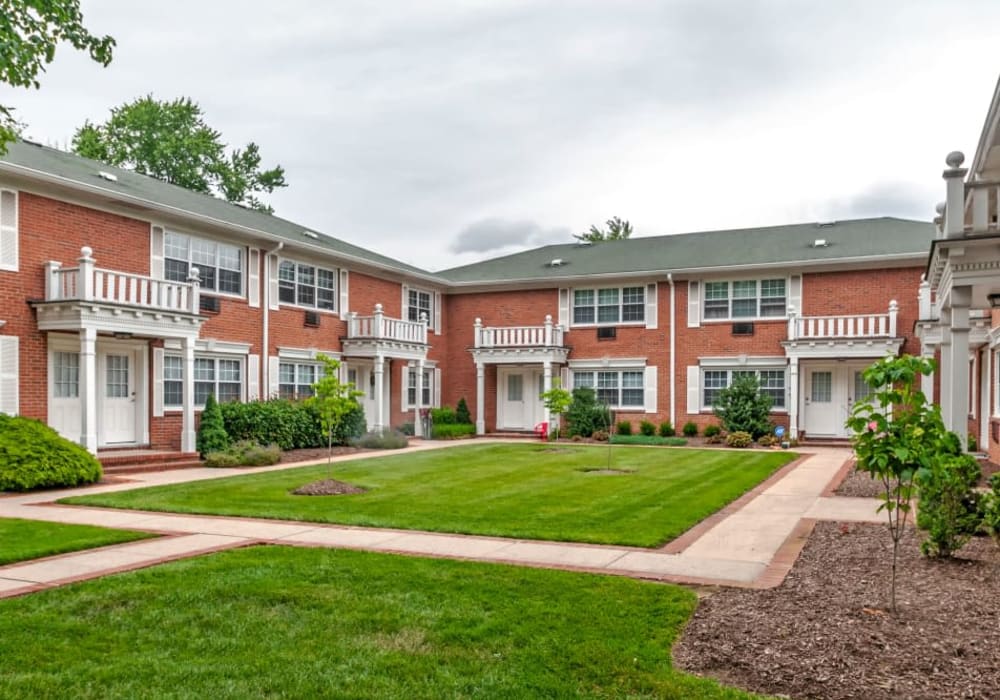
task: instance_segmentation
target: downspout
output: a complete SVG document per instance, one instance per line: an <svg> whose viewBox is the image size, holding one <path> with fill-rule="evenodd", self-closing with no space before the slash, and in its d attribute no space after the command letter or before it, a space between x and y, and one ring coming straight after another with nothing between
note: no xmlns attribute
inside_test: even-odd
<svg viewBox="0 0 1000 700"><path fill-rule="evenodd" d="M670 423L676 427L676 412L675 389L676 376L675 369L675 349L676 345L675 322L675 284L671 273L667 273L667 279L670 290L670 361L669 365L670 377L669 388L670 398Z"/></svg>
<svg viewBox="0 0 1000 700"><path fill-rule="evenodd" d="M264 252L262 257L263 265L263 274L261 278L263 282L263 305L262 342L262 383L260 397L267 399L271 398L269 394L270 386L269 337L270 289L270 257L280 252L284 246L284 242L279 242L275 248Z"/></svg>

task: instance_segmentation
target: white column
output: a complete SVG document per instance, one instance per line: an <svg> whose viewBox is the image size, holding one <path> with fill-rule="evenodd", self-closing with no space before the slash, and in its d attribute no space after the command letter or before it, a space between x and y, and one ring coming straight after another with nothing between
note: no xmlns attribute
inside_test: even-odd
<svg viewBox="0 0 1000 700"><path fill-rule="evenodd" d="M954 287L951 292L951 379L950 383L952 423L945 425L959 436L963 448L967 447L968 423L968 416L970 404L969 335L970 331L969 316L969 308L971 301L971 287Z"/></svg>
<svg viewBox="0 0 1000 700"><path fill-rule="evenodd" d="M476 362L477 380L477 398L476 431L479 436L485 434L485 365L480 362Z"/></svg>
<svg viewBox="0 0 1000 700"><path fill-rule="evenodd" d="M415 381L416 385L416 393L414 405L414 433L416 437L422 437L422 431L421 410L423 386L424 359L418 359L415 367L416 375ZM408 391L408 387L403 387L402 391Z"/></svg>
<svg viewBox="0 0 1000 700"><path fill-rule="evenodd" d="M380 352L376 356L373 367L375 380L376 410L374 431L381 431L385 425L384 420L384 359ZM406 391L408 387L402 387L401 391ZM377 308L378 312L382 311Z"/></svg>
<svg viewBox="0 0 1000 700"><path fill-rule="evenodd" d="M798 357L791 357L789 365L789 439L798 439L799 421L799 361Z"/></svg>
<svg viewBox="0 0 1000 700"><path fill-rule="evenodd" d="M951 322L951 309L943 304L940 310L940 324L941 340L939 348L940 352L940 364L939 375L940 391L939 404L941 409L942 419L946 427L950 430L953 423L951 408L952 393L949 386L952 381Z"/></svg>
<svg viewBox="0 0 1000 700"><path fill-rule="evenodd" d="M921 375L921 390L929 403L935 403L934 388L934 384L935 376L941 371L940 368L929 375ZM934 347L930 345L922 344L921 349L921 356L927 359L934 359Z"/></svg>
<svg viewBox="0 0 1000 700"><path fill-rule="evenodd" d="M946 182L946 207L944 215L944 232L946 238L960 237L964 232L965 208L965 184L964 179L968 171L960 166L964 163L964 154L959 151L952 151L946 158L947 167L942 176Z"/></svg>
<svg viewBox="0 0 1000 700"><path fill-rule="evenodd" d="M988 447L991 399L990 392L992 385L991 379L992 369L991 353L988 345L983 347L981 351L979 365L980 392L979 423L980 433L978 437L978 451L986 451Z"/></svg>
<svg viewBox="0 0 1000 700"><path fill-rule="evenodd" d="M81 412L81 429L80 444L93 454L97 454L97 422L98 418L97 405L98 388L96 350L96 330L92 328L83 328L80 333L80 368L79 385Z"/></svg>
<svg viewBox="0 0 1000 700"><path fill-rule="evenodd" d="M552 388L552 364L550 360L543 361L543 391L548 393ZM543 406L543 422L549 423L551 419L551 415L548 406ZM551 332L551 316L547 316L547 331ZM550 423L549 429L550 431L554 428Z"/></svg>
<svg viewBox="0 0 1000 700"><path fill-rule="evenodd" d="M182 452L193 452L197 451L197 445L194 416L194 355L195 339L189 336L181 339L181 347L183 359L182 390L182 417L181 448Z"/></svg>

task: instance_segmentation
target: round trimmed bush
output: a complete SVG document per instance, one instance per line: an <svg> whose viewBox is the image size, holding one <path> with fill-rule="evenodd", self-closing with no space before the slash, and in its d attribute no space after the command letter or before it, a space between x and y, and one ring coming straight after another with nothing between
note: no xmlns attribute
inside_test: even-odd
<svg viewBox="0 0 1000 700"><path fill-rule="evenodd" d="M60 436L56 431L37 420L0 414L0 491L24 491L43 488L70 487L97 482L102 476L101 466L97 459L81 446Z"/></svg>
<svg viewBox="0 0 1000 700"><path fill-rule="evenodd" d="M689 421L684 424L682 431L684 436L689 437L693 437L697 436L698 432L698 426L693 422Z"/></svg>

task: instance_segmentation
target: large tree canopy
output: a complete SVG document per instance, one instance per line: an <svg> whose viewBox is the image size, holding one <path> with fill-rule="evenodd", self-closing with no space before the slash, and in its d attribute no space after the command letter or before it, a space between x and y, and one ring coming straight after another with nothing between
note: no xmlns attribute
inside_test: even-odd
<svg viewBox="0 0 1000 700"><path fill-rule="evenodd" d="M15 87L36 88L40 86L38 76L54 58L57 44L67 42L77 49L87 51L92 59L106 66L110 63L115 42L111 36L98 37L91 34L84 26L78 0L0 0L0 81ZM6 152L6 144L16 138L20 125L14 117L14 108L0 103L0 154Z"/></svg>
<svg viewBox="0 0 1000 700"><path fill-rule="evenodd" d="M617 240L628 239L634 231L628 220L623 220L616 216L606 221L607 230L602 229L593 224L589 230L582 234L573 234L578 241L594 243L610 240Z"/></svg>
<svg viewBox="0 0 1000 700"><path fill-rule="evenodd" d="M272 208L258 199L258 195L286 186L283 167L261 170L261 158L258 146L252 142L228 153L219 133L204 122L200 107L187 97L163 102L146 96L112 109L110 118L104 124L94 124L88 121L74 134L72 147L79 155L136 171L194 191L217 195L228 201L269 213L273 212Z"/></svg>

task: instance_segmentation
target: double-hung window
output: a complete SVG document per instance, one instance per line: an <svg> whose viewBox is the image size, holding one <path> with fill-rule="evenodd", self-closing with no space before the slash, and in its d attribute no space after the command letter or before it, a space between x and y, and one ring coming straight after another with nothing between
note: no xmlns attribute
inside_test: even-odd
<svg viewBox="0 0 1000 700"><path fill-rule="evenodd" d="M336 287L337 271L284 260L279 263L278 274L279 302L324 310L335 310Z"/></svg>
<svg viewBox="0 0 1000 700"><path fill-rule="evenodd" d="M319 375L317 364L307 363L279 362L279 394L281 398L288 398L292 399L309 397L313 395L313 386Z"/></svg>
<svg viewBox="0 0 1000 700"><path fill-rule="evenodd" d="M708 320L750 319L757 318L784 317L786 310L786 280L782 278L773 279L722 281L714 281L704 282L704 318Z"/></svg>
<svg viewBox="0 0 1000 700"><path fill-rule="evenodd" d="M645 319L645 286L589 289L573 289L573 324L593 324L642 323Z"/></svg>
<svg viewBox="0 0 1000 700"><path fill-rule="evenodd" d="M431 370L424 369L423 374L423 380L421 402L421 407L426 407L431 406L432 385L431 385L433 374ZM408 374L408 392L407 397L408 405L412 406L416 405L417 378L417 371L412 368Z"/></svg>
<svg viewBox="0 0 1000 700"><path fill-rule="evenodd" d="M573 375L574 387L589 387L595 389L597 400L613 408L642 408L644 404L644 370L600 370L598 371L575 371Z"/></svg>
<svg viewBox="0 0 1000 700"><path fill-rule="evenodd" d="M432 305L433 299L431 293L425 291L413 289L407 289L407 301L406 318L410 321L420 321L423 314L429 323L432 318Z"/></svg>
<svg viewBox="0 0 1000 700"><path fill-rule="evenodd" d="M201 290L238 295L243 293L244 254L242 248L171 231L167 231L164 240L164 275L166 279L176 281L187 281L191 267L197 267L199 274Z"/></svg>
<svg viewBox="0 0 1000 700"><path fill-rule="evenodd" d="M53 357L53 368L54 372L53 383L54 398L79 398L79 375L80 371L79 354L74 352L54 352Z"/></svg>
<svg viewBox="0 0 1000 700"><path fill-rule="evenodd" d="M708 409L716 403L720 391L728 387L737 378L743 375L752 375L758 379L760 393L769 396L772 400L772 409L784 410L786 406L786 369L716 369L704 369L702 373L702 405Z"/></svg>
<svg viewBox="0 0 1000 700"><path fill-rule="evenodd" d="M219 403L243 400L243 360L217 357L200 357L196 356L194 360L194 404L199 407L203 406L211 393ZM165 407L178 408L183 405L183 358L176 355L165 355L163 361L163 402Z"/></svg>

